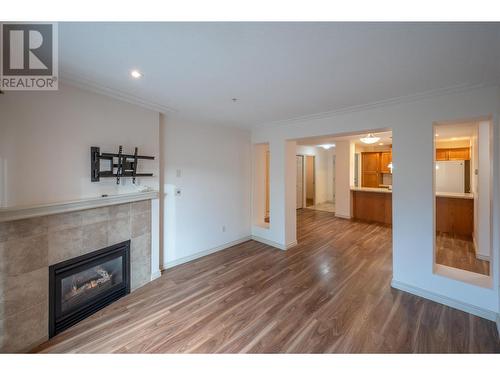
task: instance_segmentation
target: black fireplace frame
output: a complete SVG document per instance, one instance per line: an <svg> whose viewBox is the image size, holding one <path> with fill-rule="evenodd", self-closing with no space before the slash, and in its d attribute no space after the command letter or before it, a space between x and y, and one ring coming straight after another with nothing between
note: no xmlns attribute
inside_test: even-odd
<svg viewBox="0 0 500 375"><path fill-rule="evenodd" d="M120 298L130 293L130 240L128 240L117 244L65 261L56 264L49 267L49 337L52 337L68 328ZM106 291L92 298L85 305L70 310L63 314L61 312L61 280L67 276L118 257L122 255L122 262L123 278L121 283L112 287Z"/></svg>

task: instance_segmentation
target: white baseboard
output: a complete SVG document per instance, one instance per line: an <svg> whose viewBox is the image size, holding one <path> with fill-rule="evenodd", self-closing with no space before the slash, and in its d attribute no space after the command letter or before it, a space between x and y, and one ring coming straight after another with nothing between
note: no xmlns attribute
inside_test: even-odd
<svg viewBox="0 0 500 375"><path fill-rule="evenodd" d="M498 325L498 315L496 312L478 307L467 303L463 302L438 294L416 287L397 281L393 279L391 282L392 287L433 301L471 314L483 318L493 321L497 321L497 327Z"/></svg>
<svg viewBox="0 0 500 375"><path fill-rule="evenodd" d="M252 240L263 243L270 246L277 248L281 250L286 250L291 248L297 245L297 241L296 240L286 245L281 244L264 238L258 236L252 235L251 238Z"/></svg>
<svg viewBox="0 0 500 375"><path fill-rule="evenodd" d="M490 256L483 255L476 253L476 258L480 260L486 261L490 261Z"/></svg>
<svg viewBox="0 0 500 375"><path fill-rule="evenodd" d="M473 235L473 243L475 255L477 259L485 261L490 261L490 256L488 255L483 255L478 253L478 247L476 242L476 238L474 234Z"/></svg>
<svg viewBox="0 0 500 375"><path fill-rule="evenodd" d="M346 215L335 213L335 217L342 218L340 219L345 219L349 220L353 218L349 215Z"/></svg>
<svg viewBox="0 0 500 375"><path fill-rule="evenodd" d="M161 272L159 269L158 271L151 274L151 280L149 281L152 281L160 277L161 276Z"/></svg>
<svg viewBox="0 0 500 375"><path fill-rule="evenodd" d="M499 336L500 338L500 313L498 314L497 315L496 323Z"/></svg>
<svg viewBox="0 0 500 375"><path fill-rule="evenodd" d="M196 253L186 257L180 258L176 260L166 263L162 266L162 270L165 270L187 262L197 259L225 249L239 244L250 240L252 236L247 236L240 239L206 250Z"/></svg>

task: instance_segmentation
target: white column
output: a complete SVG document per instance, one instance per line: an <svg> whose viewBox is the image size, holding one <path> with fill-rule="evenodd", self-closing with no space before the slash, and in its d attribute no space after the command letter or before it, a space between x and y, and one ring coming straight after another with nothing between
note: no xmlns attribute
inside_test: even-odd
<svg viewBox="0 0 500 375"><path fill-rule="evenodd" d="M350 189L351 185L351 181L353 174L353 156L351 151L353 146L350 141L337 141L335 151L336 155L335 178L335 192L336 196L335 209L335 216L342 218L351 218L351 193Z"/></svg>
<svg viewBox="0 0 500 375"><path fill-rule="evenodd" d="M160 267L160 204L159 199L152 199L151 202L151 281L161 276Z"/></svg>

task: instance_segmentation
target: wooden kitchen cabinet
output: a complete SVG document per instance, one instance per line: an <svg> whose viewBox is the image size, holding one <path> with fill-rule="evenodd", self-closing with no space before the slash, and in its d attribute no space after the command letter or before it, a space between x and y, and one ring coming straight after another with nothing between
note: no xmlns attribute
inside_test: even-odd
<svg viewBox="0 0 500 375"><path fill-rule="evenodd" d="M389 165L392 161L392 152L388 151L390 152L382 152L380 156L380 169L381 173L392 173L389 167Z"/></svg>
<svg viewBox="0 0 500 375"><path fill-rule="evenodd" d="M470 148L454 148L448 150L448 160L470 160Z"/></svg>
<svg viewBox="0 0 500 375"><path fill-rule="evenodd" d="M436 196L436 231L439 233L446 233L450 235L462 237L472 240L474 223L474 200L472 199L457 198L453 197L444 197Z"/></svg>
<svg viewBox="0 0 500 375"><path fill-rule="evenodd" d="M448 160L448 149L436 149L436 161L444 161Z"/></svg>
<svg viewBox="0 0 500 375"><path fill-rule="evenodd" d="M440 161L461 160L470 160L470 148L466 147L459 148L436 148L436 161Z"/></svg>
<svg viewBox="0 0 500 375"><path fill-rule="evenodd" d="M389 166L392 160L392 151L384 151L382 152L362 152L362 161L361 186L364 187L379 187L382 182L382 174L387 174L392 173Z"/></svg>
<svg viewBox="0 0 500 375"><path fill-rule="evenodd" d="M358 191L352 191L352 215L353 219L369 222L374 222L392 226L392 192L386 192Z"/></svg>
<svg viewBox="0 0 500 375"><path fill-rule="evenodd" d="M362 187L379 187L380 183L380 152L362 152L362 179L361 183Z"/></svg>

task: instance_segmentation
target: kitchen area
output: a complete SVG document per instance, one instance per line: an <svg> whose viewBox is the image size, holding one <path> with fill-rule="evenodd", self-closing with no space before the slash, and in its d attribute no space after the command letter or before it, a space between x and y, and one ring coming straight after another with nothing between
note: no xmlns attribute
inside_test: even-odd
<svg viewBox="0 0 500 375"><path fill-rule="evenodd" d="M491 234L491 185L492 177L491 122L478 122L434 124L433 160L435 231L434 264L439 267L451 268L486 276L490 275ZM310 209L326 211L340 218L392 227L393 202L392 197L393 175L393 152L392 131L379 131L368 133L310 138L298 140L296 152L297 163L297 209Z"/></svg>
<svg viewBox="0 0 500 375"><path fill-rule="evenodd" d="M392 225L392 132L384 132L386 133L368 134L352 140L354 144L354 173L353 186L351 186L351 215L353 219L383 224L388 226Z"/></svg>
<svg viewBox="0 0 500 375"><path fill-rule="evenodd" d="M490 133L488 126L474 123L440 125L435 127L434 187L435 195L435 225L436 231L435 264L485 275L490 275L490 266L489 257L491 244L489 243L490 217L489 201L490 159L488 154ZM354 140L353 171L354 176L351 188L351 219L392 226L392 133L367 134Z"/></svg>

